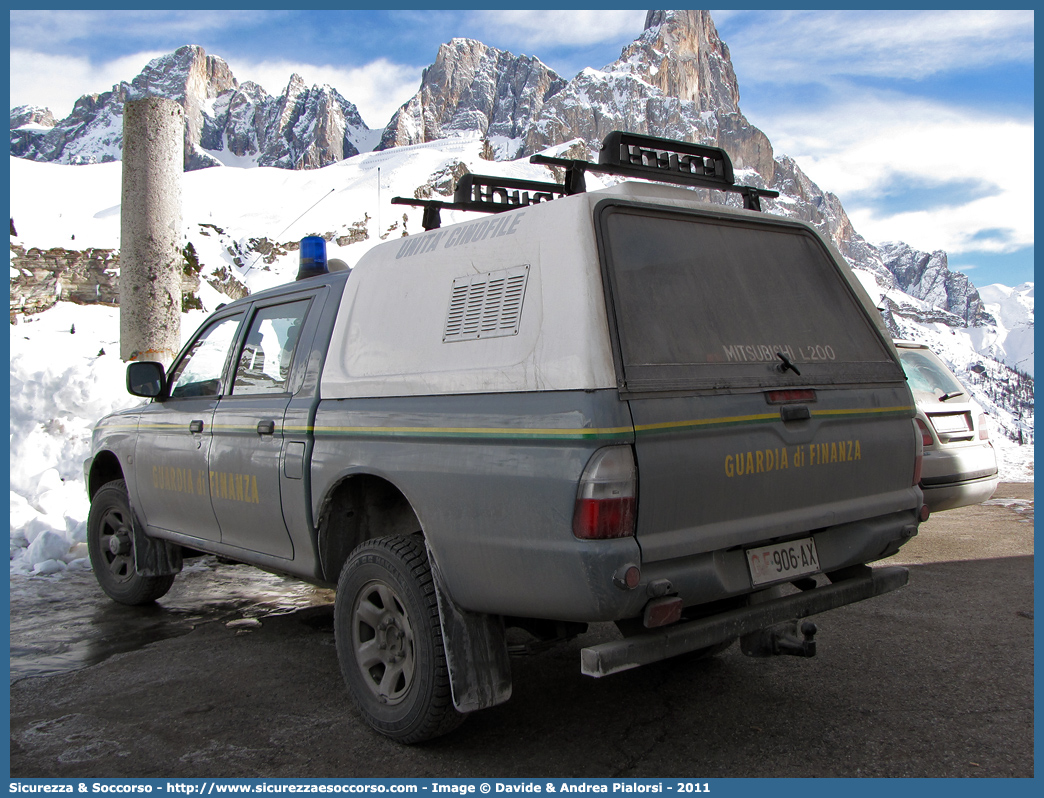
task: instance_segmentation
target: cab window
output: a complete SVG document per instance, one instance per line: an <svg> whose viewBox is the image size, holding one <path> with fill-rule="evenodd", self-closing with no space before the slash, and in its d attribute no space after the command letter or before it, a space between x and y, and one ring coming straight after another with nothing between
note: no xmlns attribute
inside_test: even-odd
<svg viewBox="0 0 1044 798"><path fill-rule="evenodd" d="M203 397L220 395L222 386L221 382L225 364L230 350L243 315L238 315L225 318L209 326L192 344L171 375L171 398Z"/></svg>
<svg viewBox="0 0 1044 798"><path fill-rule="evenodd" d="M259 309L252 320L238 361L232 393L236 396L286 393L294 354L310 301L306 299Z"/></svg>

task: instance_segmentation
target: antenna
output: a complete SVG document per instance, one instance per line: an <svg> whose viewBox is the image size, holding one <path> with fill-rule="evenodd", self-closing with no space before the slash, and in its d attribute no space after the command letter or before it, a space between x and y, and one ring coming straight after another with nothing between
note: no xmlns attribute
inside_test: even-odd
<svg viewBox="0 0 1044 798"><path fill-rule="evenodd" d="M284 228L280 233L276 234L276 238L280 237L284 234L295 224L336 190L332 188L324 195L298 217ZM260 252L254 260L243 272L244 275L251 270L262 256Z"/></svg>

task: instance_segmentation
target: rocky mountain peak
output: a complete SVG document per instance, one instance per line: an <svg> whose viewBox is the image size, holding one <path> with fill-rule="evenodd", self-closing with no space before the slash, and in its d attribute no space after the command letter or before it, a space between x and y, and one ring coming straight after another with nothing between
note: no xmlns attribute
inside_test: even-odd
<svg viewBox="0 0 1044 798"><path fill-rule="evenodd" d="M49 109L37 106L23 105L11 109L10 126L10 151L13 156L21 156L30 151L47 132L57 123Z"/></svg>
<svg viewBox="0 0 1044 798"><path fill-rule="evenodd" d="M754 168L768 185L775 173L771 143L738 111L739 90L728 52L707 11L649 11L644 32L623 50L619 59L601 70L586 68L568 82L534 57L513 55L470 39L454 39L440 47L435 62L424 71L419 91L396 112L385 131L379 149L425 142L456 135L480 135L491 140L498 159L514 159L581 137L592 152L611 130L623 130L726 147L738 169Z"/></svg>
<svg viewBox="0 0 1044 798"><path fill-rule="evenodd" d="M133 92L142 96L163 96L180 101L213 99L228 91L236 89L238 84L227 63L217 56L208 55L200 45L186 45L169 54L153 59L131 83Z"/></svg>
<svg viewBox="0 0 1044 798"><path fill-rule="evenodd" d="M888 270L894 275L896 283L901 290L936 307L942 308L956 315L969 327L974 327L997 323L986 310L978 292L965 274L949 271L947 254L941 250L929 253L919 251L902 242L890 242L879 245L878 249Z"/></svg>
<svg viewBox="0 0 1044 798"><path fill-rule="evenodd" d="M31 105L23 105L11 109L10 129L14 130L28 125L40 128L51 128L57 123L49 108Z"/></svg>
<svg viewBox="0 0 1044 798"><path fill-rule="evenodd" d="M273 99L260 85L247 81L241 85L223 59L208 54L199 45L187 45L153 60L130 82L119 83L107 93L84 95L76 102L72 113L48 131L11 131L11 154L36 160L76 164L120 160L122 149L122 111L124 102L155 95L175 100L185 109L185 169L190 170L230 163L295 168L313 168L327 165L359 153L356 140L369 140L370 132L360 118L357 108L329 86L308 88L302 76L293 73L282 96ZM17 108L11 114L14 126Z"/></svg>
<svg viewBox="0 0 1044 798"><path fill-rule="evenodd" d="M179 102L185 110L185 163L187 168L199 168L212 165L216 162L203 151L202 143L208 124L207 112L213 100L238 88L238 83L224 59L209 55L199 45L186 45L169 54L153 59L132 81L126 93L127 101L152 96L162 96Z"/></svg>
<svg viewBox="0 0 1044 798"><path fill-rule="evenodd" d="M517 56L470 39L455 38L440 47L434 63L423 71L419 92L397 111L388 124L378 149L431 141L449 136L474 134L506 140L499 149L503 157L516 157L519 141L528 126L538 117L546 99L566 85L565 81L536 57Z"/></svg>
<svg viewBox="0 0 1044 798"><path fill-rule="evenodd" d="M738 84L727 47L720 39L709 12L704 10L654 11L647 12L645 29L641 36L625 48L617 61L605 68L607 72L628 72L658 88L664 95L695 103L701 111L712 111L722 113L739 113L739 95Z"/></svg>
<svg viewBox="0 0 1044 798"><path fill-rule="evenodd" d="M308 88L303 78L298 73L294 72L290 77L282 96L288 99L293 99L303 92L307 91Z"/></svg>

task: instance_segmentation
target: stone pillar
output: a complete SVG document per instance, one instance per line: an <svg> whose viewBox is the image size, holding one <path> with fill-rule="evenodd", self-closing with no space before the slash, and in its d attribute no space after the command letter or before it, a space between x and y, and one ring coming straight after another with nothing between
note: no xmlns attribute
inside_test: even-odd
<svg viewBox="0 0 1044 798"><path fill-rule="evenodd" d="M183 168L184 112L179 103L165 98L151 97L126 103L124 109L120 268L120 356L125 361L158 361L168 366L180 349L183 257L181 243L182 232L181 177Z"/></svg>

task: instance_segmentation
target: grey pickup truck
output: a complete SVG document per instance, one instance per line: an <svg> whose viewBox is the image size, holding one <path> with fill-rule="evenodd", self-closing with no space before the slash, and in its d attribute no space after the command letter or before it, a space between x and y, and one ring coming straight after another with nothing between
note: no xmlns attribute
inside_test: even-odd
<svg viewBox="0 0 1044 798"><path fill-rule="evenodd" d="M807 225L760 212L760 199L774 193L735 184L731 162L721 149L615 132L604 141L598 163L537 156L563 183L464 175L451 200L394 200L424 207L424 232L376 246L350 271L328 272L323 239L304 239L299 280L223 306L202 325L169 368L148 361L128 364L128 390L151 401L100 420L85 469L91 504L87 540L96 577L107 595L128 605L154 601L169 589L186 556L206 552L336 589L334 632L346 685L369 725L408 744L449 732L469 712L503 703L512 694L508 636L537 645L577 636L592 622L615 622L619 636L581 650L581 671L596 678L683 653L715 653L738 640L747 655L815 654L813 615L904 586L906 569L866 565L898 551L928 515L918 483L922 452L911 391L879 315L838 252ZM625 178L609 188L586 191L588 173ZM443 228L440 213L448 209L481 214ZM709 190L725 191L734 203L701 202Z"/></svg>

